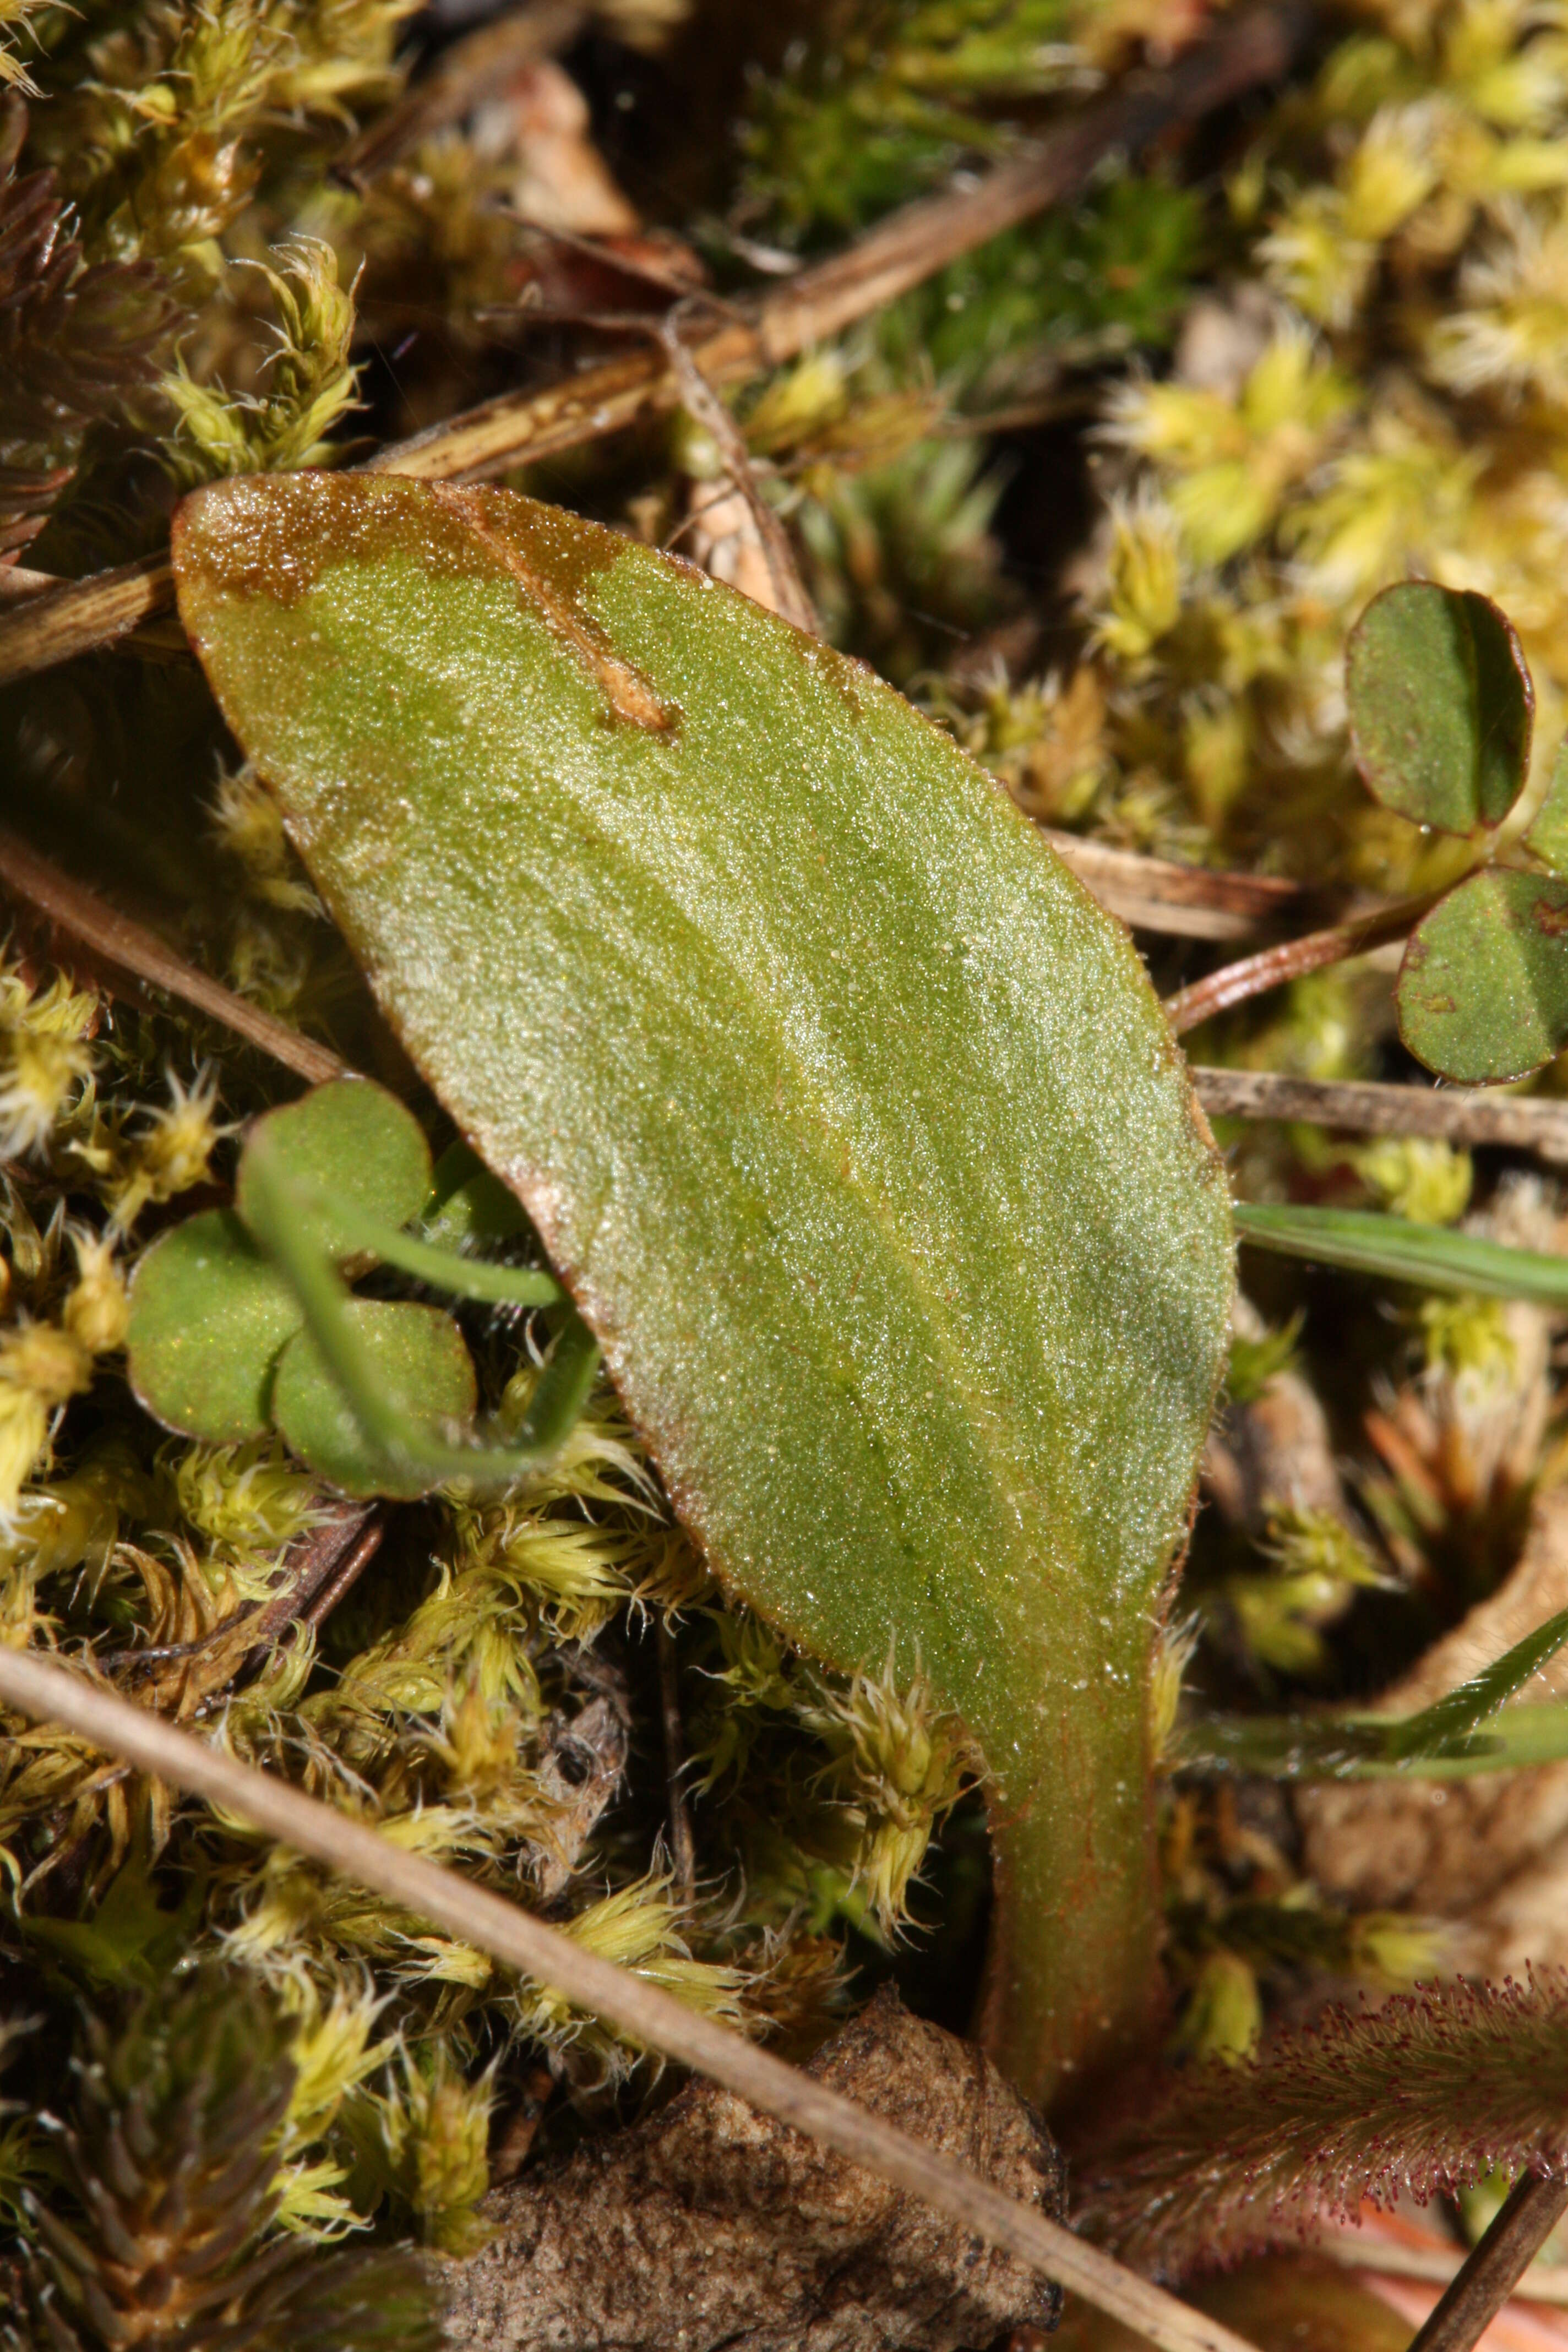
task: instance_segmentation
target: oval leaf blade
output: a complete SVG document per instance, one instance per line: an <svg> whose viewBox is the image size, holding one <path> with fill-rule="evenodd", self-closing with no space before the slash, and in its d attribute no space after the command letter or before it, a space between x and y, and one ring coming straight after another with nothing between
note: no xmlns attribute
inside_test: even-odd
<svg viewBox="0 0 1568 2352"><path fill-rule="evenodd" d="M132 1282L128 1365L133 1391L146 1409L167 1426L216 1444L235 1443L261 1433L269 1425L271 1378L279 1351L301 1323L300 1310L288 1284L256 1245L237 1217L226 1210L200 1213L161 1236L141 1258Z"/></svg>
<svg viewBox="0 0 1568 2352"><path fill-rule="evenodd" d="M1568 883L1512 869L1490 868L1468 877L1428 914L1412 935L1402 963L1397 995L1401 1035L1408 1049L1436 1073L1462 1083L1481 1084L1518 1079L1538 1067L1568 1043Z"/></svg>
<svg viewBox="0 0 1568 2352"><path fill-rule="evenodd" d="M392 1401L446 1437L448 1424L470 1422L478 1397L472 1360L458 1328L443 1309L410 1303L355 1299L346 1309L363 1340L374 1350L378 1376ZM286 1443L311 1468L350 1495L414 1499L429 1489L431 1480L401 1478L367 1443L350 1406L305 1329L292 1337L279 1359L272 1396L273 1418Z"/></svg>
<svg viewBox="0 0 1568 2352"><path fill-rule="evenodd" d="M1429 583L1401 583L1383 592L1370 603L1352 633L1347 648L1346 684L1354 754L1364 782L1386 807L1416 824L1459 835L1498 825L1512 805L1524 781L1532 726L1533 691L1522 648L1511 625L1498 606L1474 592L1451 591Z"/></svg>
<svg viewBox="0 0 1568 2352"><path fill-rule="evenodd" d="M410 1052L483 1159L518 1191L594 1330L682 1515L719 1575L811 1653L847 1666L923 1668L988 1754L1000 1889L984 2028L1017 2080L1037 2092L1127 2045L1152 2014L1157 1949L1145 1704L1152 1627L1224 1357L1233 1255L1226 1187L1179 1057L1127 935L1099 909L988 778L873 676L675 561L510 493L308 475L219 484L184 503L175 535L182 613L231 725L275 791L312 875Z"/></svg>

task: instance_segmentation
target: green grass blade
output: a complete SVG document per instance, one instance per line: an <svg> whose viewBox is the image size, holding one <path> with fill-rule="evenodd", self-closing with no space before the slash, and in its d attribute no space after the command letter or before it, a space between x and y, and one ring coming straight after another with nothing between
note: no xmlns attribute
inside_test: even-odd
<svg viewBox="0 0 1568 2352"><path fill-rule="evenodd" d="M1548 1761L1568 1754L1568 1705L1504 1710L1509 1700L1568 1642L1568 1608L1547 1620L1479 1675L1423 1710L1402 1718L1349 1711L1309 1717L1210 1717L1182 1727L1173 1749L1179 1766L1226 1769L1267 1778L1341 1780L1391 1777L1451 1777L1454 1773L1506 1769L1515 1761Z"/></svg>
<svg viewBox="0 0 1568 2352"><path fill-rule="evenodd" d="M1496 1713L1568 1642L1568 1608L1553 1615L1476 1676L1415 1715L1400 1720L1391 1727L1394 1761L1405 1761L1421 1755L1436 1755L1452 1749Z"/></svg>
<svg viewBox="0 0 1568 2352"><path fill-rule="evenodd" d="M1234 1212L1241 1240L1260 1248L1434 1289L1525 1299L1549 1306L1568 1306L1568 1258L1518 1248L1479 1236L1416 1223L1373 1212L1242 1203Z"/></svg>

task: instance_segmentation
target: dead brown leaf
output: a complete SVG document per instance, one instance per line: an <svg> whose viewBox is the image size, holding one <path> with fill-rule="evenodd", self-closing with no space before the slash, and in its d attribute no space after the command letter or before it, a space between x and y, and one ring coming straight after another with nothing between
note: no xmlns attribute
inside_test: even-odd
<svg viewBox="0 0 1568 2352"><path fill-rule="evenodd" d="M471 2261L447 2263L449 2344L493 2352L948 2352L985 2345L1009 2325L1050 2326L1060 2300L1056 2288L920 2203L706 2082L690 2084L652 2119L578 2153L559 2169L493 2190L484 2210L496 2235ZM807 2072L1057 2219L1064 2212L1062 2162L1042 2123L976 2048L908 2013L887 1990L819 2051Z"/></svg>

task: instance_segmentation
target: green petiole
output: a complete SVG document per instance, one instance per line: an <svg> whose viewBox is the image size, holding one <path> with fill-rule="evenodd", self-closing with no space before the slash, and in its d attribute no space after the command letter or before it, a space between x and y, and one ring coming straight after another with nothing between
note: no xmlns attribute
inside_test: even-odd
<svg viewBox="0 0 1568 2352"><path fill-rule="evenodd" d="M334 1199L329 1211L333 1239L352 1248L373 1253L378 1260L450 1295L487 1303L532 1308L566 1304L568 1295L553 1276L542 1269L510 1267L463 1257L390 1226Z"/></svg>

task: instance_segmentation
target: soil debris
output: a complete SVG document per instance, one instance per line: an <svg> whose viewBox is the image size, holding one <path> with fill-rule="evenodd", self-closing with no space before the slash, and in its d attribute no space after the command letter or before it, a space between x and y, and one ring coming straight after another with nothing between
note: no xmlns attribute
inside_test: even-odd
<svg viewBox="0 0 1568 2352"><path fill-rule="evenodd" d="M495 2235L469 2262L447 2263L449 2346L566 2352L948 2352L987 2343L1010 2326L1052 2326L1060 2291L936 2214L707 2083L692 2083L648 2122L578 2153L558 2170L493 2190L482 2210ZM808 2072L1058 2219L1064 2211L1064 2167L1044 2125L976 2048L908 2012L888 1990L819 2051Z"/></svg>

